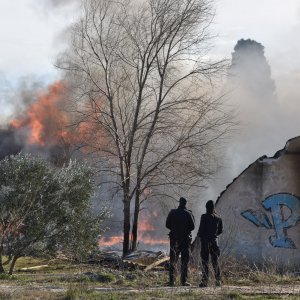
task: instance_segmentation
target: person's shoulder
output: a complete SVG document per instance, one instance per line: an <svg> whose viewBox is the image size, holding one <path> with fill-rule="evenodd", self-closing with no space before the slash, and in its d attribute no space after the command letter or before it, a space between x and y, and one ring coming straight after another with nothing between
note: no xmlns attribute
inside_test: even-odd
<svg viewBox="0 0 300 300"><path fill-rule="evenodd" d="M178 210L176 209L171 209L169 213L170 214L172 214Z"/></svg>
<svg viewBox="0 0 300 300"><path fill-rule="evenodd" d="M219 221L222 221L222 219L220 215L216 214L214 214L214 218Z"/></svg>
<svg viewBox="0 0 300 300"><path fill-rule="evenodd" d="M183 210L190 215L194 216L193 215L192 210L186 209Z"/></svg>

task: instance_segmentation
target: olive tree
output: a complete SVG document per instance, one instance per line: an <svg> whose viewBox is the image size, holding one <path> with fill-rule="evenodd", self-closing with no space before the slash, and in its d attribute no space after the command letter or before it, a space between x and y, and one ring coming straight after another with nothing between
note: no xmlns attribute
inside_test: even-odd
<svg viewBox="0 0 300 300"><path fill-rule="evenodd" d="M106 214L105 210L98 214L91 215L91 197L94 191L93 174L92 170L76 162L70 162L68 166L57 168L51 165L43 159L29 155L19 155L7 157L0 161L0 202L1 206L0 215L0 272L5 272L3 265L10 263L9 273L12 274L17 259L23 256L43 254L54 255L58 249L70 256L88 251L97 245L100 232L100 224ZM7 261L2 262L3 254L7 255Z"/></svg>
<svg viewBox="0 0 300 300"><path fill-rule="evenodd" d="M111 0L84 0L82 17L72 30L72 42L69 49L58 61L58 67L64 70L69 84L71 96L70 107L75 114L73 125L85 132L85 139L80 143L100 158L99 172L105 173L108 182L115 185L121 195L124 216L123 227L123 255L136 249L138 236L138 221L141 205L150 195L159 194L174 198L173 188L186 191L193 187L200 188L213 171L211 159L214 145L226 134L233 125L232 116L224 107L223 98L211 93L213 78L224 70L224 61L213 61L208 57L209 26L213 18L213 10L210 0L147 0L143 1ZM134 215L131 222L131 210Z"/></svg>

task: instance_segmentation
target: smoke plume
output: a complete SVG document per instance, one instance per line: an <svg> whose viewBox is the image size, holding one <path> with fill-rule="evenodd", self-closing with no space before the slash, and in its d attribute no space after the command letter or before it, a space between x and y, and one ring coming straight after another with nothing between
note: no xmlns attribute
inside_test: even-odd
<svg viewBox="0 0 300 300"><path fill-rule="evenodd" d="M250 164L263 155L272 156L279 150L283 148L287 140L299 135L299 130L300 120L298 116L299 112L298 105L292 105L293 98L299 97L299 92L294 87L289 90L282 86L282 82L275 82L272 77L271 68L266 58L264 46L260 43L250 39L241 39L237 43L232 54L232 62L229 71L226 87L229 103L235 107L237 111L237 118L239 125L228 144L224 146L223 150L224 156L223 167L207 192L207 196L216 199L222 190ZM278 86L280 87L282 93L278 94ZM291 79L287 82L292 83ZM293 93L293 97L289 96ZM293 108L291 111L291 104Z"/></svg>

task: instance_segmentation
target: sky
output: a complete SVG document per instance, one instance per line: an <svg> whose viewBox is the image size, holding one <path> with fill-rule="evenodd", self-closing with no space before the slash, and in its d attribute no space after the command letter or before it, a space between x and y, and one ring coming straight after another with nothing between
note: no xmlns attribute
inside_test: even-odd
<svg viewBox="0 0 300 300"><path fill-rule="evenodd" d="M59 78L60 74L54 65L57 55L64 50L67 45L66 32L68 28L78 18L79 10L79 0L0 0L0 103L1 107L0 117L9 113L11 104L7 99L24 79L30 78L46 85ZM217 36L213 42L213 48L211 54L221 58L225 57L230 59L235 45L240 38L253 39L265 46L265 55L271 67L272 77L276 82L278 101L293 113L299 106L297 86L298 88L300 77L300 0L215 0L216 15L210 31ZM286 134L282 134L282 139L264 151L257 149L257 158L263 154L272 155L283 146L288 137L297 136L298 128Z"/></svg>
<svg viewBox="0 0 300 300"><path fill-rule="evenodd" d="M33 76L41 80L51 80L58 75L54 65L56 55L61 51L65 45L62 37L63 33L72 22L76 20L76 12L73 5L67 5L53 6L49 0L14 0L8 1L4 0L0 0L0 74L2 74L2 82L4 76L11 85L15 85L22 77Z"/></svg>
<svg viewBox="0 0 300 300"><path fill-rule="evenodd" d="M238 39L243 38L250 38L262 43L265 47L265 54L271 66L274 76L278 76L283 71L299 71L300 59L300 39L298 38L300 27L300 1L296 0L216 0L216 6L215 29L219 36L216 40L216 49L220 54L229 55Z"/></svg>
<svg viewBox="0 0 300 300"><path fill-rule="evenodd" d="M62 50L66 44L63 38L63 34L66 29L77 17L78 11L75 0L0 0L0 71L3 82L3 75L11 85L15 85L21 77L30 76L49 81L58 76L58 72L53 65L57 54ZM212 31L218 35L214 42L215 47L212 52L218 55L229 57L237 40L241 38L250 38L264 44L267 58L271 66L274 76L290 71L299 72L300 58L300 41L298 37L300 26L300 0L215 0L216 15Z"/></svg>

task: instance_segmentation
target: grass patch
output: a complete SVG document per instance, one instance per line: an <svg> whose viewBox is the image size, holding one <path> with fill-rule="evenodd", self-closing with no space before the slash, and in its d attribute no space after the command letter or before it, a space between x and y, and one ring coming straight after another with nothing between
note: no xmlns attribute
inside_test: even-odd
<svg viewBox="0 0 300 300"><path fill-rule="evenodd" d="M235 296L235 293L229 293L228 295L224 295L223 298L225 300L233 299L252 300L275 300L279 299L294 300L299 300L299 296L287 295L284 296L280 295L264 295L266 294L261 295L257 294L253 295L249 295L237 294L238 298L228 298L232 295Z"/></svg>
<svg viewBox="0 0 300 300"><path fill-rule="evenodd" d="M228 300L241 299L243 299L241 294L236 292L232 292L230 293L229 293L226 295L225 296Z"/></svg>
<svg viewBox="0 0 300 300"><path fill-rule="evenodd" d="M16 271L18 269L31 267L40 265L44 265L48 264L49 260L49 259L42 258L28 257L20 257L17 261L15 267Z"/></svg>
<svg viewBox="0 0 300 300"><path fill-rule="evenodd" d="M65 300L76 300L87 299L91 299L93 292L90 291L86 288L80 287L82 288L76 287L74 288L69 288L66 292L64 297L62 298Z"/></svg>
<svg viewBox="0 0 300 300"><path fill-rule="evenodd" d="M0 280L16 280L17 278L16 276L7 274L8 273L0 273Z"/></svg>
<svg viewBox="0 0 300 300"><path fill-rule="evenodd" d="M12 276L5 274L0 274L3 286L15 286L14 293L8 293L5 288L1 291L1 281L0 282L0 299L67 299L136 299L140 300L147 299L186 299L190 300L203 299L215 299L219 300L232 299L257 299L261 300L274 299L283 299L293 300L300 299L299 296L289 295L286 292L282 295L254 294L255 290L249 289L243 293L243 289L237 289L219 288L216 290L212 289L213 292L208 292L202 289L196 289L201 279L201 276L198 268L191 268L189 281L194 287L188 290L175 287L174 289L160 289L160 287L165 287L168 280L168 271L164 270L153 270L146 272L141 270L115 269L104 267L100 265L76 264L69 262L58 260L53 260L49 261L44 259L30 258L21 258L19 266L26 267L48 264L47 267L29 272L20 271ZM223 269L223 285L244 286L252 287L259 286L264 287L259 293L263 291L272 292L270 289L273 284L280 286L300 286L300 276L295 276L292 274L286 274L282 275L269 270L264 272L257 269L244 269L243 271L239 265L239 269ZM124 291L117 290L113 292L107 291L105 292L92 289L97 287L108 288L124 288ZM39 287L55 287L64 288L67 292L53 291L43 288L37 290L34 288ZM214 278L211 273L209 286L214 287ZM139 292L126 291L126 288L137 289ZM179 286L179 275L178 273L176 286ZM158 289L150 290L147 288L157 287ZM22 287L26 288L21 291Z"/></svg>
<svg viewBox="0 0 300 300"><path fill-rule="evenodd" d="M115 276L113 274L105 273L97 273L95 278L95 282L96 281L104 283L107 283L112 282L116 280Z"/></svg>

